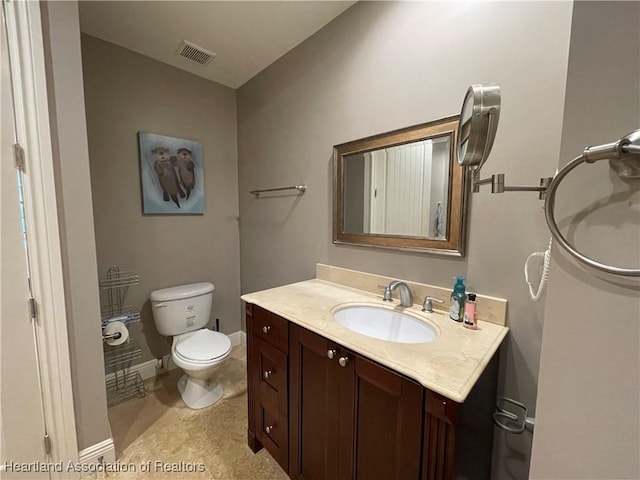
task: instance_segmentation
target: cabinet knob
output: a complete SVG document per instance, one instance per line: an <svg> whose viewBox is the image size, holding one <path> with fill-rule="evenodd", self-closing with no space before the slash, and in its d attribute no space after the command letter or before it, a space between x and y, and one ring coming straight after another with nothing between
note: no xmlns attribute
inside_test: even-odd
<svg viewBox="0 0 640 480"><path fill-rule="evenodd" d="M329 349L327 352L327 356L329 359L333 359L337 352L335 349Z"/></svg>
<svg viewBox="0 0 640 480"><path fill-rule="evenodd" d="M266 426L265 429L266 433L269 434L271 433L274 428L274 426L272 425L268 426Z"/></svg>
<svg viewBox="0 0 640 480"><path fill-rule="evenodd" d="M348 358L350 357L343 356L345 357L340 357L338 360L339 365L342 367L346 367L350 359Z"/></svg>
<svg viewBox="0 0 640 480"><path fill-rule="evenodd" d="M264 378L267 379L273 374L273 371L271 370L265 370L263 374Z"/></svg>
<svg viewBox="0 0 640 480"><path fill-rule="evenodd" d="M262 327L262 331L266 334L267 333L271 330L271 326L267 325L266 325Z"/></svg>

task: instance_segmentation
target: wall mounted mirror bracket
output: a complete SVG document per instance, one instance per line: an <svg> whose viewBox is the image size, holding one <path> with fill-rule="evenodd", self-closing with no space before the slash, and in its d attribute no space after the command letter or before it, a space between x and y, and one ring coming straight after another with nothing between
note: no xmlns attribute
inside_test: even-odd
<svg viewBox="0 0 640 480"><path fill-rule="evenodd" d="M505 185L505 174L493 174L491 177L480 179L474 182L474 192L478 192L480 185L491 184L491 193L500 193L518 191L528 191L539 192L539 199L543 201L546 197L546 191L553 178L554 177L544 177L540 178L540 185L517 185L509 186Z"/></svg>
<svg viewBox="0 0 640 480"><path fill-rule="evenodd" d="M546 222L553 237L561 247L581 262L599 270L616 275L640 277L640 269L621 268L601 263L586 256L577 250L564 236L560 231L555 220L554 211L556 190L568 173L583 163L591 164L601 160L609 160L610 167L623 179L640 179L640 129L634 131L614 142L587 147L582 154L568 163L553 177L542 177L539 185L505 186L505 174L495 174L483 179L480 178L480 169L486 161L493 145L497 129L500 106L500 87L494 84L472 85L467 91L460 115L459 134L457 147L459 164L464 168L472 171L472 192L479 192L480 186L490 184L492 193L501 193L509 191L538 191L540 199L545 201L544 209Z"/></svg>

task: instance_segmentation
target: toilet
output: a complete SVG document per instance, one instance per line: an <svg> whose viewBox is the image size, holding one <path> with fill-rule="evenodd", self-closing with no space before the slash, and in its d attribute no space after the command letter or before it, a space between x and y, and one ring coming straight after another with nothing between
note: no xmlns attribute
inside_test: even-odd
<svg viewBox="0 0 640 480"><path fill-rule="evenodd" d="M215 381L214 373L231 352L231 341L225 334L204 328L210 319L214 287L213 283L203 282L178 286L152 291L150 297L155 324L160 334L173 337L171 352L173 362L186 373L178 380L178 389L183 400L189 408L200 409L212 405L223 397L223 387Z"/></svg>

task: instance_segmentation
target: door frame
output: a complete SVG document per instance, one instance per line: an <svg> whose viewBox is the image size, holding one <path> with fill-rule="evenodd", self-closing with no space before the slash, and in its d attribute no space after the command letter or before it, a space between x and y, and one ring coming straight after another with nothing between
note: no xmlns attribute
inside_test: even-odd
<svg viewBox="0 0 640 480"><path fill-rule="evenodd" d="M73 396L62 261L48 104L42 28L39 2L2 0L6 19L13 94L15 107L17 141L23 147L26 167L23 176L23 189L27 236L29 240L30 277L33 296L37 302L36 339L41 375L45 422L52 444L50 462L78 462L78 451ZM68 472L53 472L52 478L68 477Z"/></svg>

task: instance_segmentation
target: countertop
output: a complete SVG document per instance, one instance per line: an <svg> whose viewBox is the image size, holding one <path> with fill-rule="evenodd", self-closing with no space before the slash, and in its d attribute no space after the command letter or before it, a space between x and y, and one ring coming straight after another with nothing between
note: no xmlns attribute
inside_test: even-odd
<svg viewBox="0 0 640 480"><path fill-rule="evenodd" d="M402 374L420 383L425 387L459 403L463 403L508 332L508 328L488 322L478 321L478 330L470 330L451 320L445 312L423 313L418 305L406 308L400 306L398 302L383 302L380 295L318 279L314 279L243 295L241 300L257 305ZM436 328L439 336L433 342L417 344L397 343L375 339L354 332L339 324L333 319L332 312L337 307L363 303L389 307L409 313Z"/></svg>

